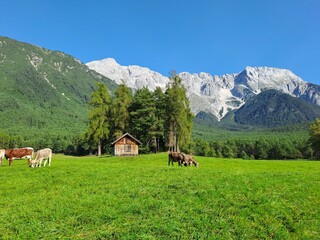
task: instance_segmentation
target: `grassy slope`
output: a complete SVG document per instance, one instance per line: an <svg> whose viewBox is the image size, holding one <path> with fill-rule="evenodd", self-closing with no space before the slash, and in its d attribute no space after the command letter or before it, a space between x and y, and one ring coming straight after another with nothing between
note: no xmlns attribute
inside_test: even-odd
<svg viewBox="0 0 320 240"><path fill-rule="evenodd" d="M252 161L202 158L196 157L200 164L200 168L167 167L167 154L159 154L125 158L111 157L107 158L87 157L80 158L55 155L51 168L29 169L25 160L16 160L11 168L7 166L7 161L0 169L0 192L1 198L0 239L55 239L59 238L82 239L171 239L176 238L191 239L316 239L320 234L319 228L320 220L320 162L300 161Z"/></svg>

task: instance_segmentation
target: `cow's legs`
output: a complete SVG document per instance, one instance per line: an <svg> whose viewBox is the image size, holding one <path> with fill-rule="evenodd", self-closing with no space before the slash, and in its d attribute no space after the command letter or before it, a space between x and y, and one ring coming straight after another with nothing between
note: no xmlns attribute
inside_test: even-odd
<svg viewBox="0 0 320 240"><path fill-rule="evenodd" d="M41 167L42 163L42 160L44 159L40 158L38 162L38 166Z"/></svg>
<svg viewBox="0 0 320 240"><path fill-rule="evenodd" d="M47 157L45 160L44 158L44 168L46 166L48 159Z"/></svg>

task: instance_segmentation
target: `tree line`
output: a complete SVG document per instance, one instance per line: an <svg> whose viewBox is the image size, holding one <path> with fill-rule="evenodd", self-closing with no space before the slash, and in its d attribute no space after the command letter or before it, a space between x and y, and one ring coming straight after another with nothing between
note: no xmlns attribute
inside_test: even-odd
<svg viewBox="0 0 320 240"><path fill-rule="evenodd" d="M294 140L287 138L281 138L277 139L268 139L246 140L235 139L231 140L223 141L205 141L200 139L194 140L189 149L192 149L195 155L211 157L228 158L257 159L276 159L280 160L287 159L313 159L316 153L312 147L308 139L304 139Z"/></svg>

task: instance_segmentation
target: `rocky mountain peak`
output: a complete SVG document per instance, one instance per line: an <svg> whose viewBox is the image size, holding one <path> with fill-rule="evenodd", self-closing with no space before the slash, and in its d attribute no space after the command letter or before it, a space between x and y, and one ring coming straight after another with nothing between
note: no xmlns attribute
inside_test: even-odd
<svg viewBox="0 0 320 240"><path fill-rule="evenodd" d="M199 73L193 73L183 72L178 74L187 90L187 95L189 98L191 109L195 114L202 111L211 113L219 120L225 116L229 111L240 108L252 95L256 95L263 91L270 89L281 91L295 97L300 97L312 103L320 105L320 89L304 81L289 70L269 67L253 67L247 66L242 72L234 74L227 74L220 76L212 76L211 74L203 72ZM113 80L118 84L123 82L129 87L135 89L146 87L153 91L157 86L164 89L169 80L168 78L145 67L135 66L121 66L113 59L105 59L103 60L91 62L87 64L88 67Z"/></svg>

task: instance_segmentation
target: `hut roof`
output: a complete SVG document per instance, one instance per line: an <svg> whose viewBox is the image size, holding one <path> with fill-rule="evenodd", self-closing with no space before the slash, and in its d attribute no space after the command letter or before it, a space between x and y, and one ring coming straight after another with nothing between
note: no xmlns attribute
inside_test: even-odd
<svg viewBox="0 0 320 240"><path fill-rule="evenodd" d="M127 136L131 138L138 143L138 145L142 144L142 143L130 134L128 133L126 133L120 137L110 144L113 145L121 139Z"/></svg>

